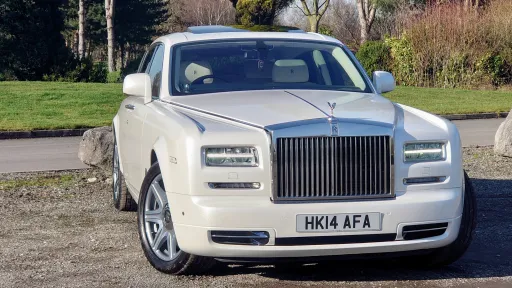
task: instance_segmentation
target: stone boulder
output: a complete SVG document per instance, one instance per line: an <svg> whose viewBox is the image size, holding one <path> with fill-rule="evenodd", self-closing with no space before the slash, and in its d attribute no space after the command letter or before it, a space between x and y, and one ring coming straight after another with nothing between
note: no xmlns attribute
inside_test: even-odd
<svg viewBox="0 0 512 288"><path fill-rule="evenodd" d="M512 109L506 119L500 126L495 136L495 141L494 150L496 154L503 156L512 157Z"/></svg>
<svg viewBox="0 0 512 288"><path fill-rule="evenodd" d="M110 172L112 165L112 161L114 144L114 140L111 126L106 126L90 129L85 132L79 146L78 158L84 163L91 166L100 168L106 172Z"/></svg>

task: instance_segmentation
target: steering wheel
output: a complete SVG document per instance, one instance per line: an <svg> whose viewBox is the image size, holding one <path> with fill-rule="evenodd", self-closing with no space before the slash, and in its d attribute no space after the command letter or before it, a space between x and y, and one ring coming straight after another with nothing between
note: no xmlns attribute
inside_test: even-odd
<svg viewBox="0 0 512 288"><path fill-rule="evenodd" d="M229 83L229 81L225 79L219 77L212 74L210 75L208 75L202 76L196 79L189 84L191 85L195 85L201 83L203 83L204 80L209 79L217 79L222 81L226 83Z"/></svg>

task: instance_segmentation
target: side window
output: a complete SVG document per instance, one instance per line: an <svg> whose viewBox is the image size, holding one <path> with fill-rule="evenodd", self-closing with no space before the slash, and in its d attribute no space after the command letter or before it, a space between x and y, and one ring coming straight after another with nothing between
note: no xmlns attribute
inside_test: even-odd
<svg viewBox="0 0 512 288"><path fill-rule="evenodd" d="M146 73L148 66L151 60L154 53L156 47L152 47L146 54L142 61L143 61L139 67L138 73Z"/></svg>
<svg viewBox="0 0 512 288"><path fill-rule="evenodd" d="M342 66L340 64L334 57L334 56L329 53L325 51L322 51L322 55L325 60L326 64L326 66L331 77L332 84L335 85L351 87L355 86L353 82L344 70Z"/></svg>
<svg viewBox="0 0 512 288"><path fill-rule="evenodd" d="M155 51L151 61L150 65L146 71L146 73L150 75L152 86L152 94L153 98L159 98L162 76L163 65L164 51L164 45L159 45L155 47Z"/></svg>

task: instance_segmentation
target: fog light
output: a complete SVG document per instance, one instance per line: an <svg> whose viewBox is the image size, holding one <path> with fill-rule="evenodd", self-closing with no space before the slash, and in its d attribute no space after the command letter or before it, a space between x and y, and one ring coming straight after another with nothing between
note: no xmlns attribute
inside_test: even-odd
<svg viewBox="0 0 512 288"><path fill-rule="evenodd" d="M211 237L213 242L220 244L245 245L262 246L268 244L269 240L269 233L265 231L211 231Z"/></svg>
<svg viewBox="0 0 512 288"><path fill-rule="evenodd" d="M257 182L236 183L213 183L209 182L208 185L211 189L259 189L261 186L261 184Z"/></svg>
<svg viewBox="0 0 512 288"><path fill-rule="evenodd" d="M442 176L444 177L426 177L408 178L404 178L403 182L405 185L420 184L438 183L443 182L445 181L446 177Z"/></svg>

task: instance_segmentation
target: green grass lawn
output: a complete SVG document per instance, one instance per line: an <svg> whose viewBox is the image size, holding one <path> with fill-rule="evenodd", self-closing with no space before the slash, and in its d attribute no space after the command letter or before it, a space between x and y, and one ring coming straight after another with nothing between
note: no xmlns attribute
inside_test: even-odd
<svg viewBox="0 0 512 288"><path fill-rule="evenodd" d="M401 86L392 92L385 94L386 97L395 102L403 104L426 111L440 115L455 114L478 113L483 113L488 112L492 113L503 112L509 112L512 107L512 91L473 90L446 89L438 88L429 88L407 87Z"/></svg>
<svg viewBox="0 0 512 288"><path fill-rule="evenodd" d="M43 82L0 82L0 130L7 131L47 129L61 129L91 127L110 125L113 117L116 113L123 98L121 84L73 83Z"/></svg>
<svg viewBox="0 0 512 288"><path fill-rule="evenodd" d="M73 83L43 82L0 82L0 131L36 130L41 129L59 129L93 127L109 125L123 98L121 84ZM384 95L393 101L411 106L434 113L439 114L478 113L487 112L508 112L512 106L512 91L478 91L406 87L398 87L396 91Z"/></svg>

